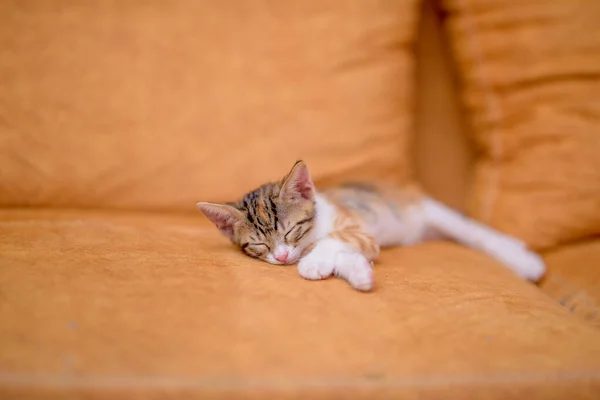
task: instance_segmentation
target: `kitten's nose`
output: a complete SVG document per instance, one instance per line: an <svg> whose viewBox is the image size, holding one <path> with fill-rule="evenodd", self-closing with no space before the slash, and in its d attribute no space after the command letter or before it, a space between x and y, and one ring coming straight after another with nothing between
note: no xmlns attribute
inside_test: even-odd
<svg viewBox="0 0 600 400"><path fill-rule="evenodd" d="M283 252L275 255L275 259L280 262L286 262L288 256L288 252L286 251Z"/></svg>

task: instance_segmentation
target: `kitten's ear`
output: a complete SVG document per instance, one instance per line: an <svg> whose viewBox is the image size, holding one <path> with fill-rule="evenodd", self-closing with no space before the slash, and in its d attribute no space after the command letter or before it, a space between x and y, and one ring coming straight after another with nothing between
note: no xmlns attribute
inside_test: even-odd
<svg viewBox="0 0 600 400"><path fill-rule="evenodd" d="M280 196L284 197L291 200L302 198L308 200L313 200L315 195L315 189L307 167L303 161L297 161L296 163L288 174L283 180Z"/></svg>
<svg viewBox="0 0 600 400"><path fill-rule="evenodd" d="M213 222L221 232L223 234L229 238L232 239L234 232L234 227L236 223L240 222L243 218L239 210L230 205L225 204L202 202L197 203L198 209L212 222Z"/></svg>

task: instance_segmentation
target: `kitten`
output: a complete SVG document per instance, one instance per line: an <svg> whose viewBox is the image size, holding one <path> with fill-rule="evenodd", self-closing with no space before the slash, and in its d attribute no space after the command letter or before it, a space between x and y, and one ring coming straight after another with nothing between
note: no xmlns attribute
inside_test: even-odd
<svg viewBox="0 0 600 400"><path fill-rule="evenodd" d="M355 288L362 291L369 291L373 285L372 262L379 255L380 247L416 244L427 240L447 238L494 257L523 278L535 281L541 279L546 268L540 257L527 249L524 243L464 216L436 201L408 188L403 189L370 183L351 183L317 193L306 165L299 160L279 183L268 183L246 194L240 201L233 203L216 203L198 202L198 207L218 229L249 256L274 264L298 264L298 272L304 279L317 280L334 275L346 280Z"/></svg>

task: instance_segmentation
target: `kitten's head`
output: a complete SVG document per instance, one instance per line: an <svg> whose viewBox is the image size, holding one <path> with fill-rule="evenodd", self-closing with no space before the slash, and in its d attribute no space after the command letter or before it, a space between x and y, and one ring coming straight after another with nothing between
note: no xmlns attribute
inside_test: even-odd
<svg viewBox="0 0 600 400"><path fill-rule="evenodd" d="M214 203L200 202L196 205L206 217L216 225L219 230L248 255L275 264L292 264L298 261L303 251L310 243L309 233L313 227L315 215L315 189L308 170L303 161L298 161L291 170L280 182L266 184L244 195L242 199L234 203Z"/></svg>

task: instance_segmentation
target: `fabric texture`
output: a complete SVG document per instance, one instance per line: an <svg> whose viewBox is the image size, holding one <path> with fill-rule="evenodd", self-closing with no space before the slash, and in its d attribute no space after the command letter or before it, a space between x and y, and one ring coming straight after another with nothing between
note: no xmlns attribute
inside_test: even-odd
<svg viewBox="0 0 600 400"><path fill-rule="evenodd" d="M540 284L540 288L573 313L591 324L600 327L600 267L600 237L583 242L561 247L544 255L548 268L548 273Z"/></svg>
<svg viewBox="0 0 600 400"><path fill-rule="evenodd" d="M525 3L509 0L443 0L447 13L447 24L458 64L459 75L463 85L463 96L472 124L479 155L476 165L473 186L467 203L471 214L487 223L525 240L536 249L544 249L565 242L600 233L600 94L600 2L592 0L529 1Z"/></svg>
<svg viewBox="0 0 600 400"><path fill-rule="evenodd" d="M0 394L15 393L25 399L37 391L60 393L92 392L97 397L113 398L114 391L155 393L188 391L201 397L231 395L281 398L320 395L325 397L396 398L401 395L439 399L453 393L493 399L517 398L527 395L562 393L562 397L583 398L600 390L600 331L571 315L559 304L488 257L450 243L433 243L415 247L384 250L375 268L376 288L370 295L354 291L343 280L304 281L293 267L271 266L241 254L199 216L39 210L0 210L0 321Z"/></svg>
<svg viewBox="0 0 600 400"><path fill-rule="evenodd" d="M398 182L411 178L409 138L412 127L412 105L414 57L412 53L417 27L418 1L306 0L279 1L207 0L88 2L75 0L33 1L5 0L0 5L0 206L24 205L148 209L193 209L196 201L230 201L265 181L279 179L300 157L307 162L317 182L328 184L351 178L379 178Z"/></svg>
<svg viewBox="0 0 600 400"><path fill-rule="evenodd" d="M304 0L282 1L204 0L87 2L76 0L0 0L0 208L0 297L0 399L107 398L397 399L484 398L597 399L600 392L600 332L571 307L581 303L573 295L565 302L550 284L559 276L591 296L596 290L593 272L596 244L548 253L549 279L540 285L554 299L486 256L448 242L384 250L375 267L375 290L365 295L337 278L311 283L300 278L294 267L278 267L251 259L230 244L199 214L106 210L59 210L55 207L191 210L197 200L228 200L288 170L297 157L305 159L319 185L350 178L410 179L411 102L416 1ZM467 149L456 133L438 129L457 122L456 109L440 113L451 92L435 54L419 52L424 61L435 64L419 81L427 91L443 88L442 92L420 97L423 115L439 119L419 124L428 135L420 144L421 171L438 193L460 208L467 162L459 160ZM595 121L595 114L575 109L573 119ZM564 218L587 208L565 202ZM435 175L452 159L446 180ZM423 44L431 50L439 46L429 35ZM521 5L525 15L539 4ZM579 144L583 135L564 141ZM581 47L593 39L581 37ZM548 155L556 155L549 140Z"/></svg>

